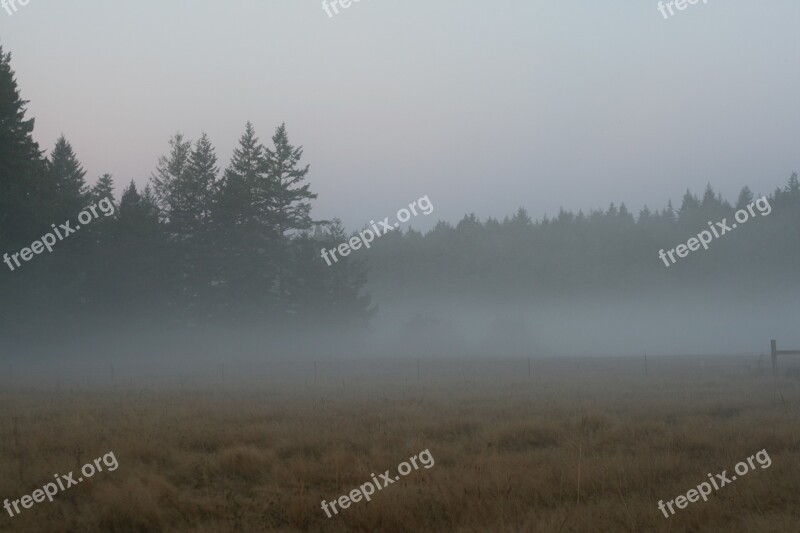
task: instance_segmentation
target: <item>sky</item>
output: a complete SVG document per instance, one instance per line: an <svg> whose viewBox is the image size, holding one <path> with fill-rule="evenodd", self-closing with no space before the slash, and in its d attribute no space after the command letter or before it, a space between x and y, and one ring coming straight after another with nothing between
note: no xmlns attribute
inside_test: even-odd
<svg viewBox="0 0 800 533"><path fill-rule="evenodd" d="M700 194L708 182L732 202L744 184L758 193L770 193L800 167L800 1L701 0L665 20L656 1L591 1L361 0L329 18L320 1L290 0L138 0L134 2L30 0L11 14L0 8L0 45L8 52L31 117L36 119L35 139L48 151L62 132L72 144L93 182L105 171L114 174L118 193L131 180L144 186L175 131L195 140L205 131L215 144L224 169L247 121L252 121L262 142L268 142L276 127L285 121L292 143L303 146L312 190L319 194L312 214L319 219L341 218L350 231L389 215L426 194L435 208L434 215L410 220L409 225L423 230L440 218L455 223L467 213L502 218L524 205L533 218L556 214L559 208L588 210L623 201L633 212L645 205L661 209L670 197L677 208L687 187Z"/></svg>

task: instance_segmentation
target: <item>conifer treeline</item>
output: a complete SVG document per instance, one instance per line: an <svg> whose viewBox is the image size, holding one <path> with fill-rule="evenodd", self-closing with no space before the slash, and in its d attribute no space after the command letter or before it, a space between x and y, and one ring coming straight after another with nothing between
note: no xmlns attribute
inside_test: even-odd
<svg viewBox="0 0 800 533"><path fill-rule="evenodd" d="M319 256L321 248L332 248L349 239L339 221L315 221L311 215L311 202L316 196L305 179L310 168L302 163L302 148L291 145L285 125L278 126L268 147L260 142L249 122L228 165L222 171L211 140L203 133L194 143L176 133L142 191L132 181L117 200L115 216L94 221L50 253L39 255L16 271L0 274L0 318L6 331L25 324L34 329L49 323L68 325L71 320L140 320L145 317L175 325L219 323L269 325L277 329L289 324L365 325L376 311L366 290L368 263L371 287L383 293L454 295L508 301L544 295L573 295L598 289L620 291L730 282L742 290L756 290L766 278L770 283L795 283L800 250L800 183L796 174L769 196L772 214L755 218L668 268L657 258L659 248L671 249L706 228L708 221L732 220L735 211L755 199L746 186L732 205L708 186L700 199L687 191L677 212L670 203L661 210L642 209L636 217L622 204L586 214L567 211L533 222L523 208L501 221L468 215L454 226L442 221L425 234L413 230L392 232L374 242L371 250L362 250L329 267ZM20 97L7 54L0 49L0 253L15 253L50 230L51 225L74 219L86 206L113 195L113 177L106 173L88 188L86 173L69 143L62 135L47 156L32 139L33 120L25 117L25 102Z"/></svg>
<svg viewBox="0 0 800 533"><path fill-rule="evenodd" d="M301 163L303 151L290 143L285 124L278 127L268 147L259 142L252 124L248 123L230 162L222 173L211 140L204 133L193 143L178 133L170 140L168 154L160 158L148 185L139 191L133 181L121 193L114 217L102 217L81 229L50 254L39 255L12 272L7 270L0 278L3 295L2 312L4 325L105 317L127 318L151 317L180 324L267 322L278 324L326 322L344 325L365 323L373 309L365 292L366 272L361 261L345 261L333 270L317 257L322 246L332 247L347 238L339 222L313 221L310 202L316 197L305 180L309 167ZM74 220L86 206L113 195L113 177L105 173L91 189L85 182L85 171L64 135L47 156L32 139L33 119L25 119L25 102L21 99L10 65L10 55L0 51L0 251L14 254L50 230L51 224Z"/></svg>
<svg viewBox="0 0 800 533"><path fill-rule="evenodd" d="M754 200L754 193L745 185L734 204L725 201L709 184L700 198L687 190L677 211L668 201L666 208L654 211L645 206L635 217L624 204L611 204L608 209L574 213L563 209L553 218L545 217L534 222L523 208L501 221L491 218L481 222L474 214L467 215L454 226L441 221L429 232L391 233L375 242L370 252L370 288L379 289L382 296L412 292L474 298L481 303L492 297L505 302L520 300L527 301L536 296L575 296L592 292L633 292L722 287L732 293L779 289L798 283L797 266L800 262L800 186L797 173L792 173L785 185L766 195L773 211L765 217L755 210L756 216L711 242L707 251L701 248L667 267L658 256L659 249L671 250L726 217L728 224L734 223L734 213Z"/></svg>

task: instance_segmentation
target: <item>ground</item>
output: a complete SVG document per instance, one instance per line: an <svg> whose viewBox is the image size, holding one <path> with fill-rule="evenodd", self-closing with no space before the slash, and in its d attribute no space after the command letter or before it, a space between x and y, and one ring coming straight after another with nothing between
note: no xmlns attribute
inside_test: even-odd
<svg viewBox="0 0 800 533"><path fill-rule="evenodd" d="M20 385L0 393L0 499L18 499L62 474L113 451L120 467L100 473L13 517L0 514L0 531L270 531L645 532L797 532L800 528L800 380L785 376L773 378L751 358L718 357L714 358L650 359L646 373L642 361L622 358L534 360L529 378L527 361L497 363L440 361L423 369L375 377L326 377L323 368L317 381L252 384L182 382L172 390L135 384L53 390ZM328 518L319 504L339 497L424 450L429 450L435 465L413 471L377 493ZM730 478L735 466L764 449L772 465L755 469L666 519L658 507L659 500L672 500L726 469Z"/></svg>

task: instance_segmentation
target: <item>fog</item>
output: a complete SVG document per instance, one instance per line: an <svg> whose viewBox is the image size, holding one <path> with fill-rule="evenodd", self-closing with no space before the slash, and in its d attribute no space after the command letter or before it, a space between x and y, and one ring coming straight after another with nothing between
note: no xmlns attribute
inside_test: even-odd
<svg viewBox="0 0 800 533"><path fill-rule="evenodd" d="M0 531L544 531L798 531L800 476L800 309L800 49L798 0L546 1L236 0L106 1L0 0Z"/></svg>
<svg viewBox="0 0 800 533"><path fill-rule="evenodd" d="M421 359L424 373L439 364L439 374L454 377L463 370L458 361L482 362L487 371L500 371L490 361L524 373L526 358L535 361L559 358L649 357L651 362L677 356L737 355L745 357L749 365L762 358L761 364L768 365L770 338L797 342L796 290L735 296L723 290L701 294L690 290L613 298L609 295L584 298L578 296L543 298L530 305L508 302L478 303L457 298L437 298L430 294L388 299L367 329L344 330L332 324L277 330L252 325L189 327L167 327L150 323L112 327L99 334L95 329L75 326L33 339L6 335L3 350L9 382L18 386L128 386L169 387L226 383L231 386L283 383L305 384L340 379L365 383L374 378L413 380Z"/></svg>

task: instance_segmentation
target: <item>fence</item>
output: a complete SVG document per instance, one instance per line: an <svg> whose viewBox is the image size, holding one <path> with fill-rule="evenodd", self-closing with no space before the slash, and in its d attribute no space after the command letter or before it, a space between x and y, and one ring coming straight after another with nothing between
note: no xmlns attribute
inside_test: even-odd
<svg viewBox="0 0 800 533"><path fill-rule="evenodd" d="M278 385L318 385L335 384L349 386L372 383L429 383L441 381L526 381L588 379L599 377L637 377L681 375L689 371L695 375L714 376L761 373L758 355L697 355L674 356L598 356L459 358L437 357L348 358L321 360L278 360L266 358L262 360L242 360L231 357L214 360L148 360L114 359L110 361L47 360L0 360L0 375L0 391L30 389L61 389L75 387L127 388L134 387L186 389L198 387L242 385L268 389Z"/></svg>
<svg viewBox="0 0 800 533"><path fill-rule="evenodd" d="M776 341L775 339L771 339L771 354L772 370L774 375L777 375L777 355L800 355L800 350L777 350Z"/></svg>

